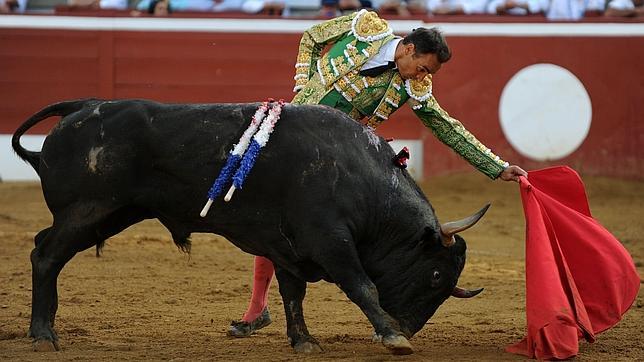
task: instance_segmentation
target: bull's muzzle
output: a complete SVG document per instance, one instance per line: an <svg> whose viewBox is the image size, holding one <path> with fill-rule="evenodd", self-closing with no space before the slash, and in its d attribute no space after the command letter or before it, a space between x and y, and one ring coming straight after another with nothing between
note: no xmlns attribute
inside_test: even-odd
<svg viewBox="0 0 644 362"><path fill-rule="evenodd" d="M470 216L460 220L445 223L440 226L442 241L443 246L447 247L451 247L455 242L454 235L459 232L467 229L471 227L477 223L482 217L486 212L490 206L490 202L484 206L484 207L474 214Z"/></svg>

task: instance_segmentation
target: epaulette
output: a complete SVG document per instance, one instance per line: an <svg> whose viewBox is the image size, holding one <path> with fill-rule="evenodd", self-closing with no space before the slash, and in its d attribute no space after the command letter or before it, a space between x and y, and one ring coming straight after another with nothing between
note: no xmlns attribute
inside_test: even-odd
<svg viewBox="0 0 644 362"><path fill-rule="evenodd" d="M405 81L405 88L409 96L419 102L424 102L429 99L432 95L432 79L431 75L428 75L420 81L413 79L409 79Z"/></svg>
<svg viewBox="0 0 644 362"><path fill-rule="evenodd" d="M351 26L352 32L359 41L366 42L371 42L382 39L392 34L393 30L388 24L386 20L382 19L374 12L367 11L366 9L362 9L355 15Z"/></svg>

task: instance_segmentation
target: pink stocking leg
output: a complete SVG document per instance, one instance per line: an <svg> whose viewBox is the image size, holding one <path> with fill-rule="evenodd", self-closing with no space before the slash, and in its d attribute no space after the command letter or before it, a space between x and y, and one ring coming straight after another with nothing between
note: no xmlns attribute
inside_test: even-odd
<svg viewBox="0 0 644 362"><path fill-rule="evenodd" d="M248 309L244 315L241 321L251 322L261 315L262 312L268 303L268 294L270 285L274 272L274 268L272 262L267 258L256 256L254 262L254 275L252 295Z"/></svg>

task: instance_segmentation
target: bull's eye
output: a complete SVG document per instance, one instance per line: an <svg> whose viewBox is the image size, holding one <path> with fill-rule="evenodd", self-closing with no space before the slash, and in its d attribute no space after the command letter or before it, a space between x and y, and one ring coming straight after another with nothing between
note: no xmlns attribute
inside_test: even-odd
<svg viewBox="0 0 644 362"><path fill-rule="evenodd" d="M440 272L438 271L434 271L433 274L433 279L435 280L439 280L441 276Z"/></svg>

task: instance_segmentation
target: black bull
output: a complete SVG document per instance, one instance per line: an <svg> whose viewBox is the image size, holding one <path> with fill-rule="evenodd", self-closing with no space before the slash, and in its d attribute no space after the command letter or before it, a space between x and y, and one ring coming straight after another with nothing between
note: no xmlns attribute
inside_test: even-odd
<svg viewBox="0 0 644 362"><path fill-rule="evenodd" d="M58 350L58 340L53 327L58 304L57 278L62 268L77 253L96 245L99 249L108 238L145 219L156 218L169 230L177 246L189 251L191 232L207 232L222 235L245 252L268 257L275 265L280 293L284 301L288 337L296 351L318 351L319 343L307 332L302 307L307 282L323 280L335 283L363 311L388 349L395 353L413 353L407 339L414 335L450 295L468 297L478 293L455 287L465 262L466 243L456 233L476 223L486 208L466 220L440 225L432 207L407 171L393 166L393 149L374 133L340 112L327 107L286 105L277 127L243 187L228 204L217 199L206 218L199 217L208 190L234 144L245 129L259 104L171 105L139 100L105 101L90 99L52 104L30 118L13 134L14 151L33 166L40 176L45 200L53 216L53 225L37 233L32 254L32 313L29 333L37 350ZM19 143L20 136L39 121L52 116L63 116L47 137L41 152L26 151Z"/></svg>

